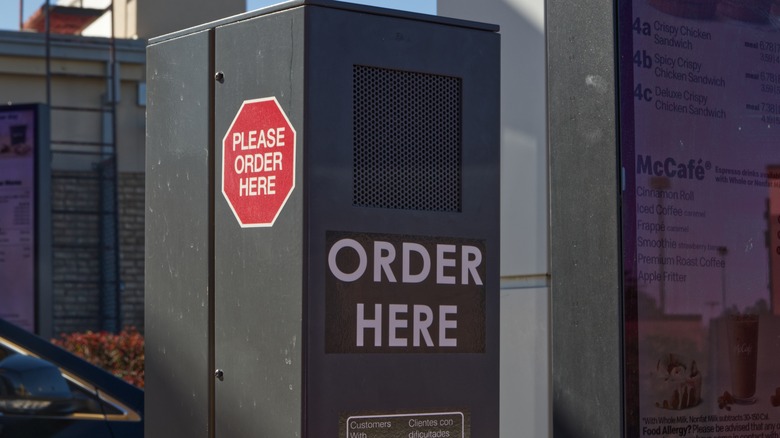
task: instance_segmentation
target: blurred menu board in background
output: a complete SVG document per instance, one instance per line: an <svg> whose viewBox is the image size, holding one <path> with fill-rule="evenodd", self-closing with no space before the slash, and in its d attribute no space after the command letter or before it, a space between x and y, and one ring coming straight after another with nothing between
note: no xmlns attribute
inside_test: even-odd
<svg viewBox="0 0 780 438"><path fill-rule="evenodd" d="M626 436L766 437L780 437L780 0L635 0L619 3L621 157L624 180L623 205L626 398Z"/></svg>
<svg viewBox="0 0 780 438"><path fill-rule="evenodd" d="M31 331L35 329L35 180L35 132L36 113L33 107L7 107L0 109L0 318L16 324Z"/></svg>

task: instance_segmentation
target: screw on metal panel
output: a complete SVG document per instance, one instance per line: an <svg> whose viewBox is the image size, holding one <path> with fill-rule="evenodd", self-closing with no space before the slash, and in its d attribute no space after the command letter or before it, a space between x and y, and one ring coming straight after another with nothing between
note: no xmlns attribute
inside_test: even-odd
<svg viewBox="0 0 780 438"><path fill-rule="evenodd" d="M215 80L220 83L224 83L224 73L221 71L220 71L215 74Z"/></svg>
<svg viewBox="0 0 780 438"><path fill-rule="evenodd" d="M223 381L224 379L224 374L223 370L219 369L216 369L214 375L215 373L215 376L218 380Z"/></svg>

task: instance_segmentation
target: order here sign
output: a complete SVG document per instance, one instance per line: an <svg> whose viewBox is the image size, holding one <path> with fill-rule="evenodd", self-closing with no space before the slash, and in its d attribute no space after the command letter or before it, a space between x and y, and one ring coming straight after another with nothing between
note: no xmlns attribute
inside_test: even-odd
<svg viewBox="0 0 780 438"><path fill-rule="evenodd" d="M293 190L295 183L295 149L296 134L295 130L275 97L269 97L244 101L223 138L222 151L222 191L236 218L242 227L263 227L272 226Z"/></svg>
<svg viewBox="0 0 780 438"><path fill-rule="evenodd" d="M485 353L486 320L485 309L486 250L484 241L473 239L328 231L326 237L327 246L325 347L327 353Z"/></svg>

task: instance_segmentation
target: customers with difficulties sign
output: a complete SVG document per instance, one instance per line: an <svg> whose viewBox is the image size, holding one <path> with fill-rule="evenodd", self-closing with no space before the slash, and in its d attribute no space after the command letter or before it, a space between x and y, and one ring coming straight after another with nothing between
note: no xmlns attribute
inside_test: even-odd
<svg viewBox="0 0 780 438"><path fill-rule="evenodd" d="M387 414L381 414L375 413L363 415L353 415L343 414L340 420L340 436L363 438L471 438L470 428L471 420L469 412L454 411L452 412L438 412L406 413L398 412Z"/></svg>
<svg viewBox="0 0 780 438"><path fill-rule="evenodd" d="M264 98L244 101L223 138L222 149L222 191L225 198L239 223L243 227L264 227L273 225L294 188L295 182L295 174L296 134L295 130L275 97Z"/></svg>
<svg viewBox="0 0 780 438"><path fill-rule="evenodd" d="M456 238L337 232L327 232L325 353L483 353L485 346L485 250L484 241Z"/></svg>

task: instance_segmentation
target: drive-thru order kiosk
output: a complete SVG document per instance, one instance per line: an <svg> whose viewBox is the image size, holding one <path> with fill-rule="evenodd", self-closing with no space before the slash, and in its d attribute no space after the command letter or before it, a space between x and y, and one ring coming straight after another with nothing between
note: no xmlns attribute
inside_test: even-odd
<svg viewBox="0 0 780 438"><path fill-rule="evenodd" d="M286 3L153 39L148 48L148 98L146 251L146 436L229 437L498 437L499 283L499 37L496 26L321 0Z"/></svg>

